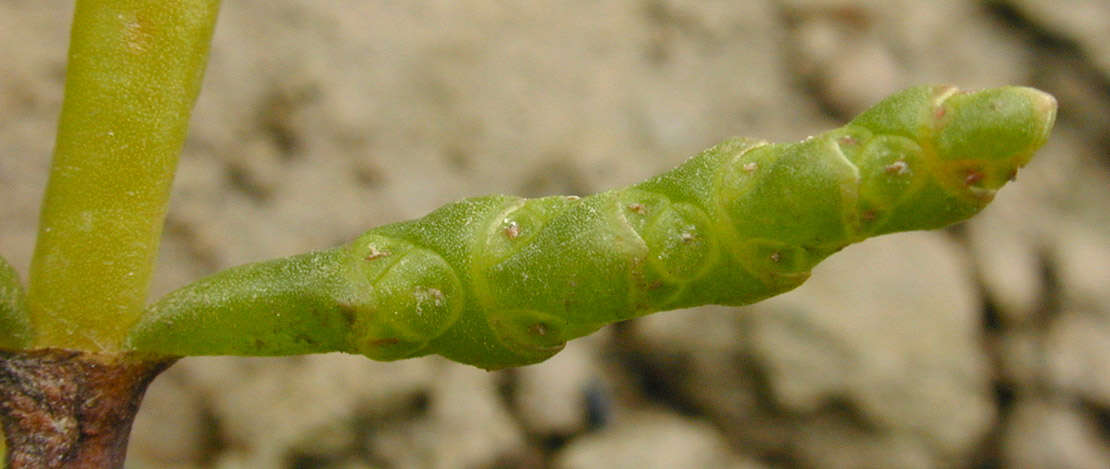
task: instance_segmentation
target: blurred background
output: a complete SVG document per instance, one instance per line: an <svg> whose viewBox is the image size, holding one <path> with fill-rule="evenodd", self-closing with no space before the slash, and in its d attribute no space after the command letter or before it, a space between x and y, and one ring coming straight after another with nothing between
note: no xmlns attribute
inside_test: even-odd
<svg viewBox="0 0 1110 469"><path fill-rule="evenodd" d="M1061 103L1056 131L1036 160L977 219L944 231L893 235L848 248L816 269L810 283L782 297L745 308L709 307L665 313L604 329L538 366L492 373L430 357L386 364L338 354L283 358L186 358L152 384L132 437L128 468L934 468L1110 468L1110 76L1110 3L1103 0L952 1L718 0L373 1L231 0L224 2L205 84L180 164L154 296L228 266L337 245L376 225L417 217L453 199L498 192L526 195L586 194L637 181L677 165L690 155L735 134L789 142L834 127L891 92L920 83L949 83L968 88L1021 84L1046 89ZM26 276L61 98L71 1L0 0L0 251Z"/></svg>

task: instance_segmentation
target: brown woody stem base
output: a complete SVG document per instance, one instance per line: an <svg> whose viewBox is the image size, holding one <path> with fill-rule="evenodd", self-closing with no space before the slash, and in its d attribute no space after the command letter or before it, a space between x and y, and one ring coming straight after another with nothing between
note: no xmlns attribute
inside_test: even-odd
<svg viewBox="0 0 1110 469"><path fill-rule="evenodd" d="M9 468L123 468L131 425L148 384L160 373L170 366L176 359L143 360L127 354L102 354L60 349L44 349L19 352L0 352L0 416L7 442L7 463Z"/></svg>

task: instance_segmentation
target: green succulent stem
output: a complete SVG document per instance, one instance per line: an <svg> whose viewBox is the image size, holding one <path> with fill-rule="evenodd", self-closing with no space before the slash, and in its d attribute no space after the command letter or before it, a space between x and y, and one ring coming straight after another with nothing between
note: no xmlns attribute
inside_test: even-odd
<svg viewBox="0 0 1110 469"><path fill-rule="evenodd" d="M27 302L34 328L33 346L108 352L119 350L127 331L137 322L144 308L177 160L185 138L189 117L201 83L220 1L216 0L77 0L69 50L65 92L51 171L42 207L38 237L30 271Z"/></svg>
<svg viewBox="0 0 1110 469"><path fill-rule="evenodd" d="M895 94L841 127L797 143L781 144L733 138L646 182L585 197L557 196L532 199L498 195L468 199L445 206L420 219L376 228L345 245L330 250L237 267L186 286L154 304L128 338L129 350L160 355L279 355L341 351L386 361L433 354L489 369L539 362L558 352L566 341L593 332L604 325L654 312L706 304L744 305L800 286L818 262L853 242L889 232L939 228L965 219L980 211L1045 141L1055 120L1056 102L1051 96L1031 88L1007 87L969 93L947 86L920 86Z"/></svg>

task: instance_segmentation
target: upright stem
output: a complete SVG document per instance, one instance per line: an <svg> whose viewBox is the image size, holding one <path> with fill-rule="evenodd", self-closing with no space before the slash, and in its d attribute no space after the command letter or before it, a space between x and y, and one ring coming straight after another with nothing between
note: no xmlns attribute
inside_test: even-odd
<svg viewBox="0 0 1110 469"><path fill-rule="evenodd" d="M34 346L105 352L117 351L126 333L138 319L144 307L176 164L186 133L189 116L202 80L220 0L77 0L72 31L65 94L51 172L44 199L37 243L31 267L27 300L35 333Z"/></svg>

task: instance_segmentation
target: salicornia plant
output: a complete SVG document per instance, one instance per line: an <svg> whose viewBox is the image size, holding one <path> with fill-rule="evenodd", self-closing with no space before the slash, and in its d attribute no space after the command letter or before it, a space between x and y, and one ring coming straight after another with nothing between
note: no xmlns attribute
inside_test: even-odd
<svg viewBox="0 0 1110 469"><path fill-rule="evenodd" d="M376 228L337 248L228 269L179 290L146 307L146 293L175 164L205 63L218 1L78 0L58 142L26 298L12 268L0 261L0 390L12 466L121 465L130 419L147 382L178 357L193 355L283 355L340 351L386 361L432 354L489 369L537 363L557 353L568 340L591 333L608 324L658 311L708 304L745 305L798 287L816 263L850 244L885 233L943 227L977 214L1045 141L1054 122L1054 98L1032 88L1006 87L971 93L948 86L916 86L880 102L844 126L790 145L734 138L705 151L671 171L635 185L585 197L555 196L532 199L498 195L468 199L445 206L420 219ZM43 389L61 379L103 391L90 414L80 395L66 395L73 409L60 411ZM107 437L89 421L97 419L118 430Z"/></svg>

